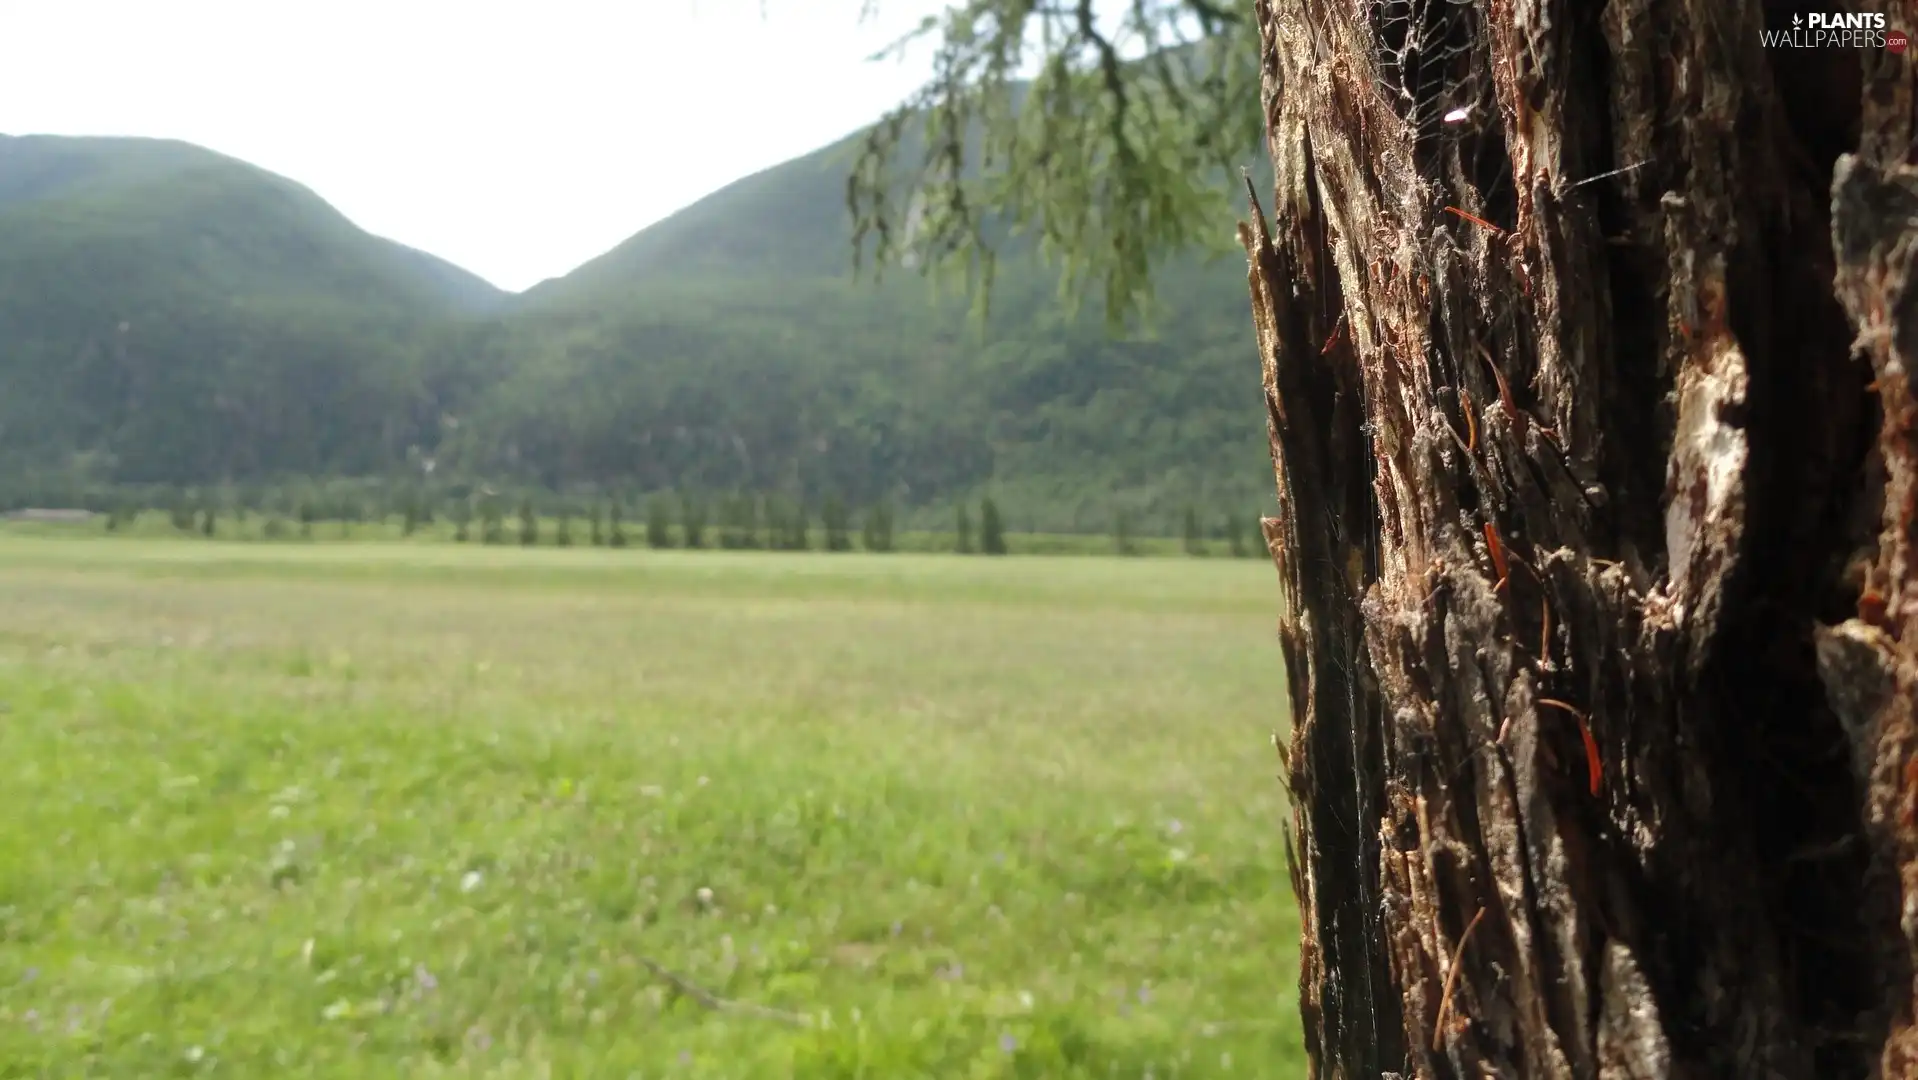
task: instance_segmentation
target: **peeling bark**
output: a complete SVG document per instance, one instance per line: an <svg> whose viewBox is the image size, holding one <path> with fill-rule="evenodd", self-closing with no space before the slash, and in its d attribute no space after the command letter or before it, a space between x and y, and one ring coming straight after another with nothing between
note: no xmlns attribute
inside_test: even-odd
<svg viewBox="0 0 1918 1080"><path fill-rule="evenodd" d="M1912 57L1878 49L1764 49L1765 10L1752 0L1478 0L1474 3L1261 1L1262 62L1276 201L1243 229L1281 510L1263 524L1286 593L1281 635L1295 717L1287 759L1303 935L1301 997L1314 1075L1329 1077L1918 1077L1918 425L1918 203ZM1891 27L1918 28L1910 3L1889 10Z"/></svg>

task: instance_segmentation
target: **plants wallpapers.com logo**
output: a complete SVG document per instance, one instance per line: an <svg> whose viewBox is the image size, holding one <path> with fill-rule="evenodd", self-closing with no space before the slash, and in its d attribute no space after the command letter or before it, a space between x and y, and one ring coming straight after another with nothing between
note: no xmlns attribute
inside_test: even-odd
<svg viewBox="0 0 1918 1080"><path fill-rule="evenodd" d="M1884 13L1839 13L1816 12L1792 14L1791 27L1761 31L1766 48L1882 48L1898 54L1904 53L1909 44L1908 35L1902 30L1890 28Z"/></svg>

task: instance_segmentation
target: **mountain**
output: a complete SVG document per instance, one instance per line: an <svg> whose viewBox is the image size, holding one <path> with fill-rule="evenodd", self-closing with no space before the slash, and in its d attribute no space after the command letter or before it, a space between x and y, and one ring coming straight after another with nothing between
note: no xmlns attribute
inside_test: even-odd
<svg viewBox="0 0 1918 1080"><path fill-rule="evenodd" d="M1116 505L1168 518L1186 504L1251 506L1271 486L1241 260L1182 258L1164 268L1156 334L1113 339L1095 307L1071 318L1058 302L1056 274L1018 244L1005 249L987 325L969 323L962 297L935 298L924 278L895 270L882 283L854 279L843 185L855 144L848 140L736 182L635 236L563 278L542 283L521 297L502 333L518 363L466 424L452 458L485 473L531 464L548 484L573 476L629 478L640 487L787 489L864 501L890 494L927 507L990 489L1022 525L1104 529Z"/></svg>
<svg viewBox="0 0 1918 1080"><path fill-rule="evenodd" d="M845 184L858 145L856 136L738 180L640 232L562 278L549 280L528 290L522 299L530 306L552 306L626 294L652 283L692 276L712 280L799 276L810 279L846 279L851 271L850 229L845 206Z"/></svg>
<svg viewBox="0 0 1918 1080"><path fill-rule="evenodd" d="M154 139L0 135L0 211L11 228L35 229L70 251L87 244L99 251L118 247L126 262L166 255L159 246L198 239L200 250L193 263L209 283L238 292L271 290L365 295L370 287L390 300L455 311L482 311L498 307L509 295L475 275L427 253L363 232L312 192L294 182L232 158L182 142Z"/></svg>
<svg viewBox="0 0 1918 1080"><path fill-rule="evenodd" d="M197 147L157 139L0 137L0 461L40 467L82 456L120 481L202 482L231 475L379 470L402 436L393 423L407 401L412 358L453 317L497 307L506 295L471 274L422 252L367 234L311 192L288 179Z"/></svg>
<svg viewBox="0 0 1918 1080"><path fill-rule="evenodd" d="M1185 258L1163 269L1157 334L1109 337L1096 309L1070 317L1056 301L1056 276L1022 247L1007 248L987 322L970 322L960 297L935 297L921 277L895 271L882 282L853 279L843 192L851 139L741 180L643 231L572 273L510 298L448 263L362 232L311 192L272 173L184 144L140 139L0 138L0 468L118 483L198 484L307 477L396 475L422 454L440 462L436 477L570 489L776 491L862 503L889 497L924 516L989 489L1020 527L1106 529L1116 507L1169 517L1185 506L1249 508L1270 486L1241 264Z"/></svg>

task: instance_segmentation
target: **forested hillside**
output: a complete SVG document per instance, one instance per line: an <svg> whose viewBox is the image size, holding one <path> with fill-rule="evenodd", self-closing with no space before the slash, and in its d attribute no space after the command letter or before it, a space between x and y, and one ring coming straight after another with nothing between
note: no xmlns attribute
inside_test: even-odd
<svg viewBox="0 0 1918 1080"><path fill-rule="evenodd" d="M450 319L498 304L505 296L471 275L427 255L363 233L315 195L290 181L195 147L162 141L0 137L0 454L18 472L78 471L93 481L188 484L267 475L366 474L389 467L417 428L415 374L421 352Z"/></svg>
<svg viewBox="0 0 1918 1080"><path fill-rule="evenodd" d="M405 484L483 482L552 491L758 491L862 505L887 500L932 516L960 497L991 490L1022 528L1104 529L1119 508L1165 523L1185 507L1252 509L1266 485L1240 265L1189 260L1165 273L1156 333L1111 338L1094 310L1071 316L1057 303L1054 275L1028 252L1010 249L986 324L972 323L957 297L941 303L916 275L854 280L843 191L847 146L832 147L733 184L564 277L509 298L453 266L363 232L298 184L210 152L166 141L0 137L0 455L17 488L77 490L128 484L207 486L354 476Z"/></svg>

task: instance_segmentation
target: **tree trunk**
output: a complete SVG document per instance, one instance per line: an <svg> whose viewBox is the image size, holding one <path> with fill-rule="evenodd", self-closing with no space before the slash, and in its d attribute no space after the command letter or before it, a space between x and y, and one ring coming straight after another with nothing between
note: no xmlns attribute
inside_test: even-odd
<svg viewBox="0 0 1918 1080"><path fill-rule="evenodd" d="M1918 571L1918 201L1911 56L1881 47L1765 48L1757 0L1260 0L1267 127L1276 173L1275 220L1244 227L1281 509L1264 526L1287 596L1281 631L1295 720L1286 761L1303 932L1301 999L1314 1075L1333 1077L1902 1077L1918 1075L1912 980L1918 936ZM1908 0L1887 27L1918 29Z"/></svg>

